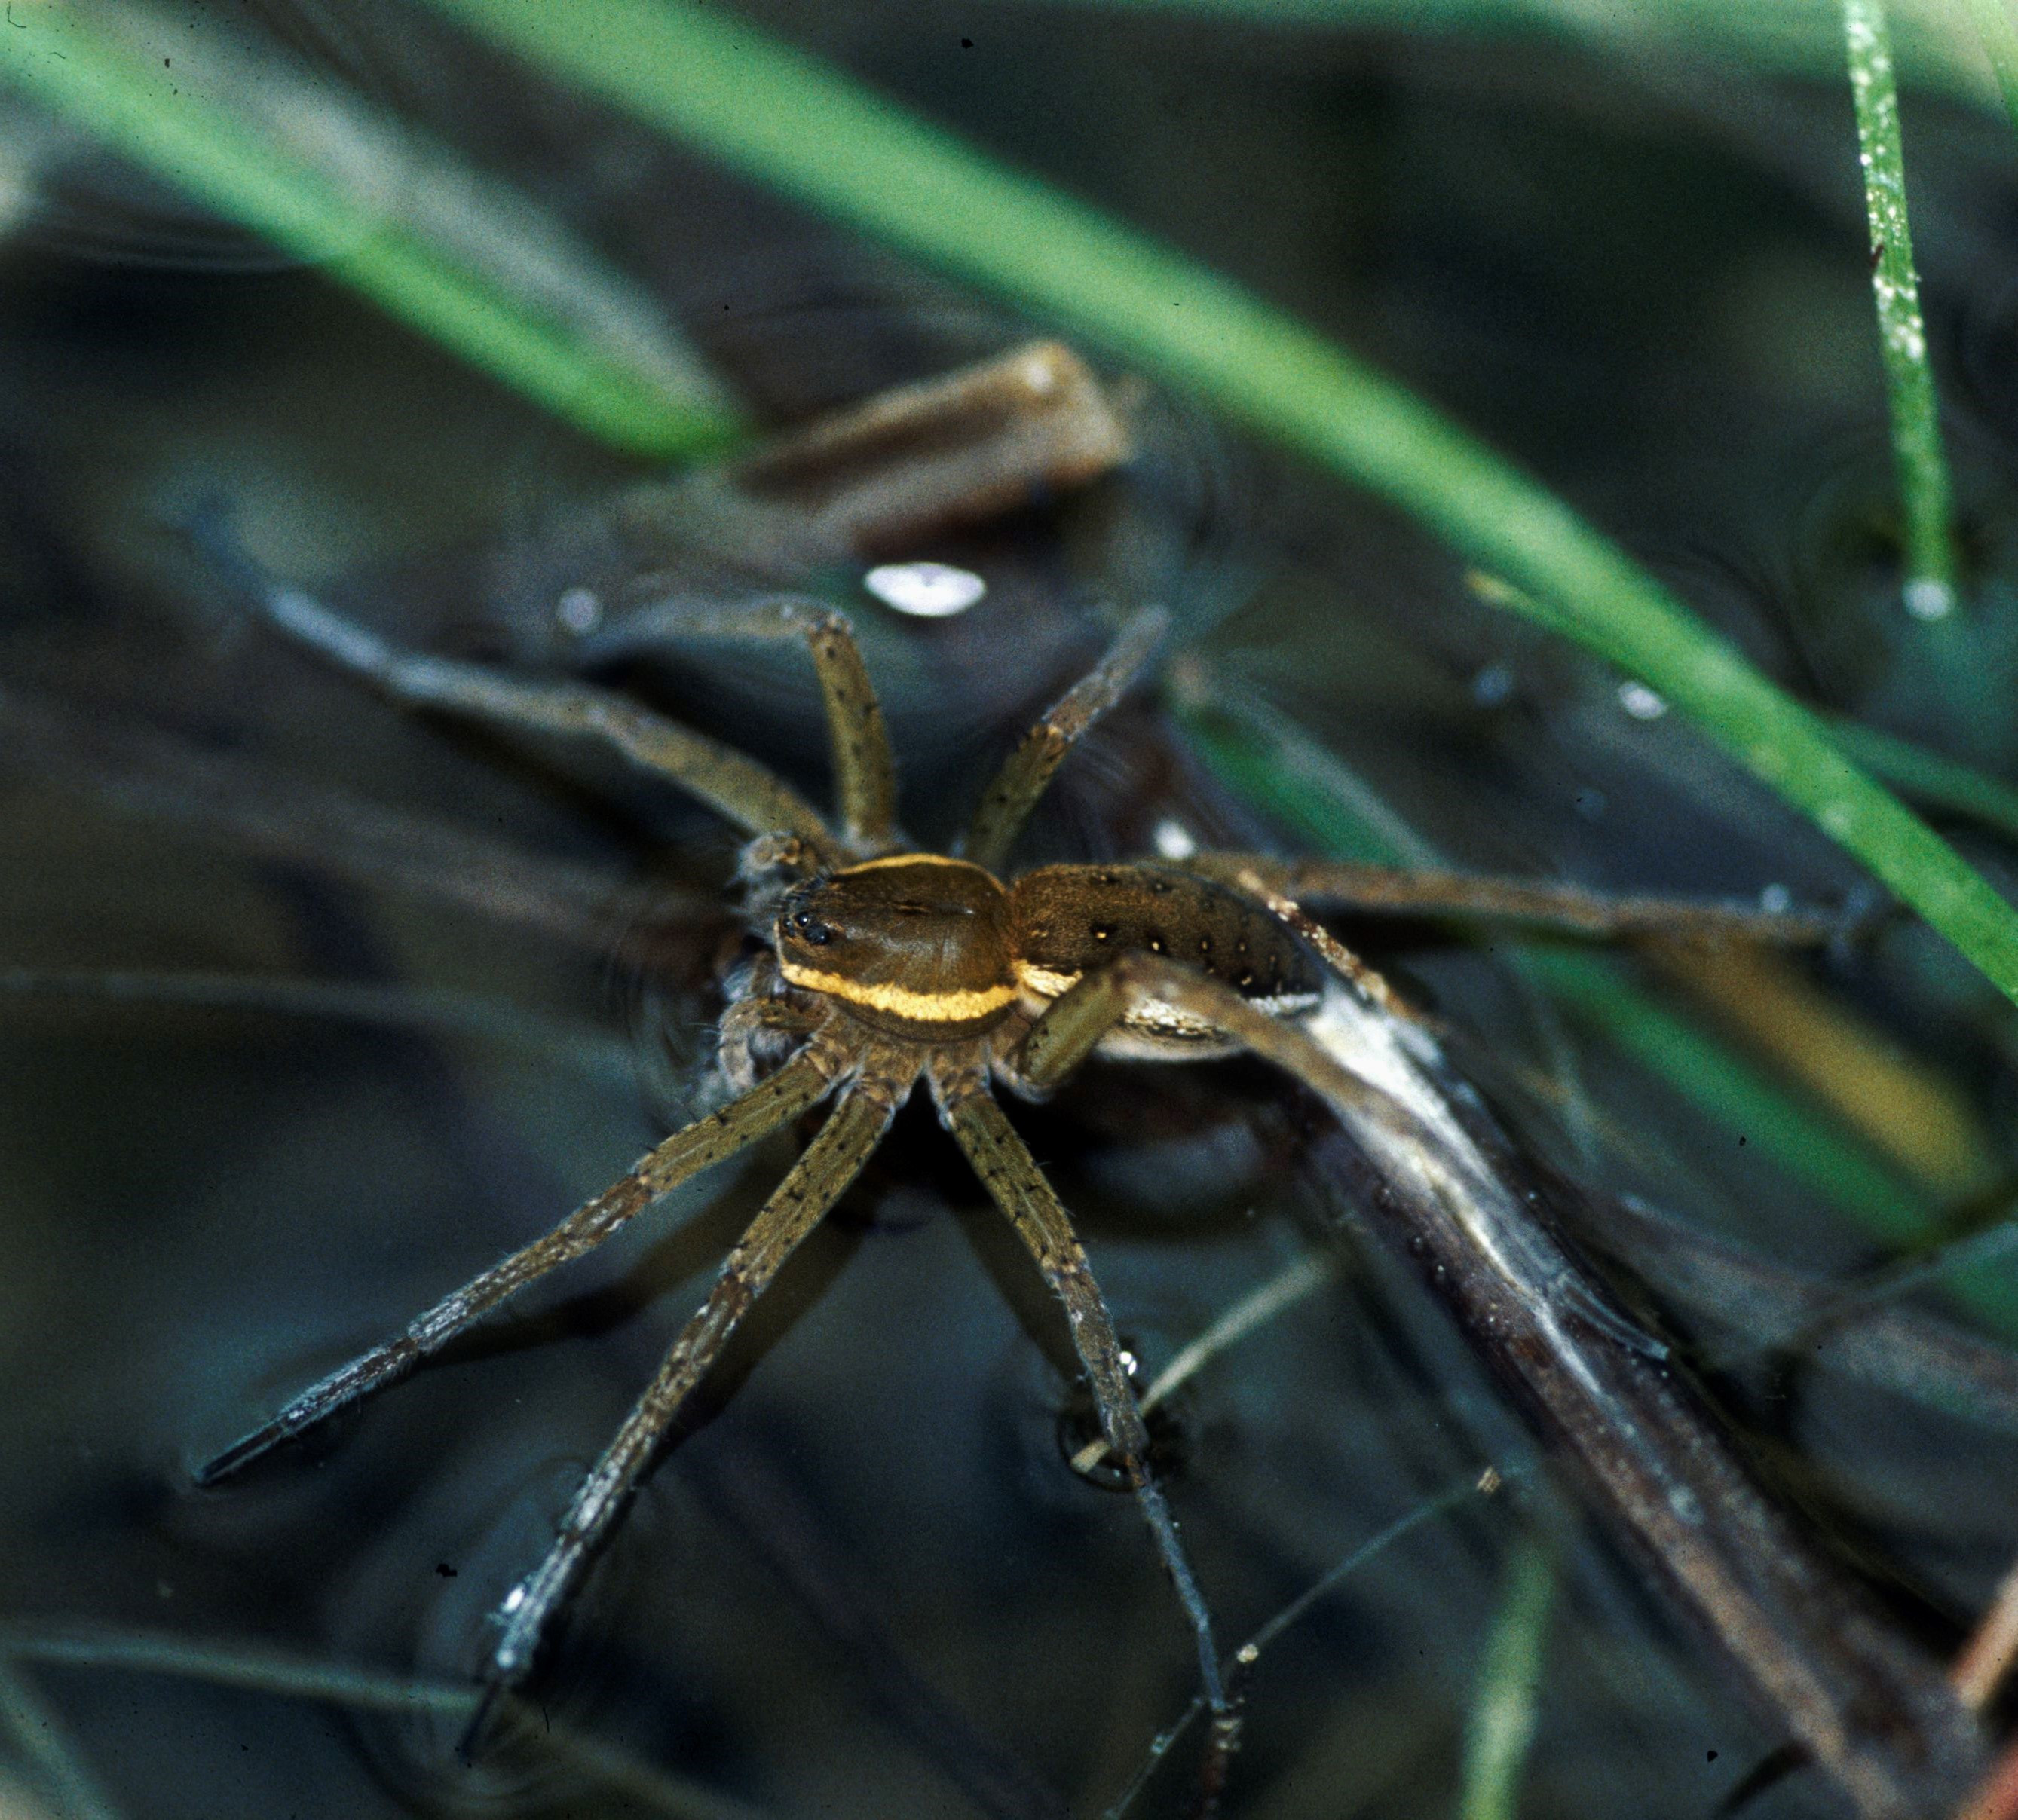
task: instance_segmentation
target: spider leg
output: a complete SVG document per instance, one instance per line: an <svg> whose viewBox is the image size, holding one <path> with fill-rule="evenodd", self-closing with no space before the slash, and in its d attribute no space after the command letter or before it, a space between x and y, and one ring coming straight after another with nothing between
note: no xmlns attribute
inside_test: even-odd
<svg viewBox="0 0 2018 1820"><path fill-rule="evenodd" d="M1226 986L1153 955L1132 953L1073 984L1031 1027L1022 1065L1040 1090L1062 1079L1130 1005L1148 1000L1207 1022L1318 1093L1387 1185L1387 1210L1429 1262L1445 1300L1484 1345L1615 1530L1662 1566L1673 1596L1717 1641L1738 1679L1830 1777L1876 1811L1933 1811L1948 1799L1907 1788L1938 1760L1954 1735L1966 1762L1978 1741L1942 1677L1861 1605L1857 1593L1812 1551L1729 1446L1689 1382L1558 1238L1542 1190L1448 1096L1407 1039L1348 984L1350 958L1287 901L1275 900L1276 912L1327 956L1343 982L1321 1012L1329 1036L1268 1016ZM1897 1724L1881 1739L1861 1715L1884 1710ZM1903 1727L1915 1739L1908 1758L1888 1756Z"/></svg>
<svg viewBox="0 0 2018 1820"><path fill-rule="evenodd" d="M724 1013L719 1029L718 1056L730 1085L739 1092L747 1091L756 1082L761 1060L772 1052L772 1045L802 1042L820 1027L822 1014L788 1001L751 995L739 998Z"/></svg>
<svg viewBox="0 0 2018 1820"><path fill-rule="evenodd" d="M1202 1688L1213 1717L1198 1813L1214 1812L1239 1735L1240 1713L1223 1674L1208 1609L1181 1543L1174 1515L1147 1463L1148 1438L1109 1313L1068 1215L1031 1154L985 1088L942 1094L941 1115L988 1190L1032 1252L1048 1285L1065 1309L1076 1350L1087 1373L1108 1447L1125 1470L1195 1637Z"/></svg>
<svg viewBox="0 0 2018 1820"><path fill-rule="evenodd" d="M1738 941L1784 946L1823 946L1846 933L1850 921L1843 915L1815 912L1772 911L1750 905L1645 896L1611 896L1570 885L1438 870L1419 870L1331 861L1290 860L1234 853L1199 854L1182 862L1184 868L1239 888L1244 875L1278 897L1377 914L1454 914L1502 919L1603 939L1650 936L1695 943Z"/></svg>
<svg viewBox="0 0 2018 1820"><path fill-rule="evenodd" d="M697 637L723 637L748 640L803 637L809 648L824 702L842 829L851 845L874 854L890 846L895 835L895 769L884 716L848 619L817 602L780 598L745 604L672 601L625 619L622 634L625 644L635 643L642 623L656 632ZM592 639L584 648L592 656L602 648Z"/></svg>
<svg viewBox="0 0 2018 1820"><path fill-rule="evenodd" d="M508 1595L499 1611L504 1626L486 1670L486 1694L465 1739L465 1750L482 1731L497 1697L523 1682L531 1670L544 1628L574 1587L625 1505L683 1403L721 1352L743 1316L798 1244L812 1232L859 1173L888 1128L900 1096L876 1084L862 1083L845 1093L821 1130L731 1251L707 1298L677 1337L655 1376L581 1484L542 1563Z"/></svg>
<svg viewBox="0 0 2018 1820"><path fill-rule="evenodd" d="M1153 654L1170 624L1170 615L1162 608L1147 608L1132 616L1098 665L1048 710L1002 767L984 793L961 850L964 858L990 872L1000 870L1011 844L1054 773L1077 741L1119 700Z"/></svg>
<svg viewBox="0 0 2018 1820"><path fill-rule="evenodd" d="M1131 1009L1148 1000L1165 1004L1211 1024L1257 1056L1284 1069L1333 1103L1399 1134L1413 1136L1421 1128L1389 1095L1341 1066L1294 1023L1263 1013L1229 987L1177 963L1151 955L1132 952L1087 973L1046 1007L1026 1033L1012 1058L998 1057L996 1066L1015 1088L1034 1098L1043 1098L1077 1070Z"/></svg>
<svg viewBox="0 0 2018 1820"><path fill-rule="evenodd" d="M822 845L831 837L819 812L768 769L733 749L609 691L571 681L540 681L512 677L483 666L404 649L263 569L212 518L198 518L190 529L206 559L256 601L267 621L294 642L400 705L450 712L494 727L595 739L701 801L747 834L791 832Z"/></svg>
<svg viewBox="0 0 2018 1820"><path fill-rule="evenodd" d="M556 1267L592 1250L645 1207L702 1170L747 1148L812 1106L830 1090L841 1069L839 1061L816 1048L808 1048L776 1074L736 1100L666 1139L624 1176L577 1209L552 1230L499 1262L419 1315L399 1336L362 1354L297 1396L272 1420L201 1467L194 1475L199 1486L212 1484L353 1403L396 1381L505 1298Z"/></svg>

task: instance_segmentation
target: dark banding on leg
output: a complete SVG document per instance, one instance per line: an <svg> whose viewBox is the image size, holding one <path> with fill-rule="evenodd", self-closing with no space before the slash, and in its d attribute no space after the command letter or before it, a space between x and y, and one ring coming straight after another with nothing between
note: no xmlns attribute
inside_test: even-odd
<svg viewBox="0 0 2018 1820"><path fill-rule="evenodd" d="M990 783L978 808L961 850L963 857L990 872L1000 871L1014 840L1054 775L1079 739L1119 700L1152 658L1169 627L1170 615L1161 608L1147 608L1132 616L1098 665L1061 697L1029 732Z"/></svg>
<svg viewBox="0 0 2018 1820"><path fill-rule="evenodd" d="M1239 1735L1239 1715L1222 1674L1210 1612L1186 1554L1167 1500L1148 1470L1147 1434L1108 1309L1065 1209L1000 1107L984 1089L947 1095L941 1114L987 1190L1030 1250L1047 1284L1065 1309L1076 1348L1085 1367L1108 1449L1125 1469L1195 1638L1202 1686L1213 1718L1198 1811L1203 1815L1215 1811Z"/></svg>
<svg viewBox="0 0 2018 1820"><path fill-rule="evenodd" d="M686 1399L711 1367L745 1314L794 1248L812 1231L860 1171L888 1128L896 1096L866 1083L845 1092L822 1129L732 1250L707 1300L683 1328L657 1372L577 1491L544 1561L507 1597L498 1613L503 1627L485 1674L490 1692L470 1728L468 1743L482 1730L497 1695L520 1685L531 1671L545 1627L573 1591L627 1503Z"/></svg>
<svg viewBox="0 0 2018 1820"><path fill-rule="evenodd" d="M609 691L573 681L530 681L479 665L411 652L336 612L306 590L267 573L211 518L193 524L190 533L207 559L258 603L266 621L299 646L400 705L450 713L499 728L595 740L699 800L748 835L788 832L820 843L832 838L820 814L788 785L754 760Z"/></svg>
<svg viewBox="0 0 2018 1820"><path fill-rule="evenodd" d="M600 1244L637 1213L693 1175L748 1147L815 1104L830 1089L840 1069L837 1058L808 1052L739 1098L666 1139L623 1177L579 1208L550 1232L501 1262L421 1314L397 1337L357 1356L295 1399L273 1419L204 1465L195 1475L198 1484L212 1484L364 1396L392 1384L515 1291Z"/></svg>

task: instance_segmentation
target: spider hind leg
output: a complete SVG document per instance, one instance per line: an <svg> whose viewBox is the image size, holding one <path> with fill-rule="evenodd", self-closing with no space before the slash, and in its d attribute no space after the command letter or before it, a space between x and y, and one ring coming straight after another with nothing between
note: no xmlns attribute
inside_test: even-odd
<svg viewBox="0 0 2018 1820"><path fill-rule="evenodd" d="M993 1098L976 1079L935 1078L932 1082L943 1121L990 1194L1031 1252L1051 1291L1062 1305L1093 1393L1108 1449L1122 1465L1195 1638L1201 1688L1212 1719L1194 1814L1201 1820L1215 1813L1239 1739L1241 1720L1238 1693L1222 1670L1210 1611L1181 1540L1174 1515L1148 1464L1148 1439L1108 1311L1069 1217L1036 1162Z"/></svg>
<svg viewBox="0 0 2018 1820"><path fill-rule="evenodd" d="M655 1375L581 1483L541 1564L508 1593L497 1613L501 1628L483 1674L487 1689L464 1741L465 1755L476 1746L501 1697L515 1691L530 1677L549 1624L570 1598L624 1508L687 1399L731 1338L744 1315L797 1245L815 1229L858 1175L884 1136L903 1092L873 1074L850 1086L822 1128L730 1251L707 1299L681 1331Z"/></svg>
<svg viewBox="0 0 2018 1820"><path fill-rule="evenodd" d="M212 1485L368 1395L392 1385L506 1298L553 1269L594 1249L639 1212L703 1169L746 1149L819 1101L839 1079L840 1063L819 1047L810 1045L783 1068L740 1097L667 1138L616 1182L586 1202L545 1235L511 1255L425 1311L396 1337L361 1354L297 1396L273 1419L198 1468L194 1476L198 1485Z"/></svg>

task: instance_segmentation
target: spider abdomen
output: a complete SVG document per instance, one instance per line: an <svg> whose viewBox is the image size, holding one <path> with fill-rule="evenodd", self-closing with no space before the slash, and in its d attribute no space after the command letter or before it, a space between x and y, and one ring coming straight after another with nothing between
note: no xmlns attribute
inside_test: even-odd
<svg viewBox="0 0 2018 1820"><path fill-rule="evenodd" d="M1273 1015L1297 1015L1316 1006L1324 983L1319 963L1289 929L1260 904L1210 880L1174 868L1137 864L1112 866L1062 865L1040 868L1018 880L1010 890L1010 906L1018 984L1032 1009L1057 997L1088 970L1130 952L1161 955L1216 979ZM1131 1010L1103 1049L1105 1053L1163 1058L1177 1052L1191 1056L1226 1045L1217 1030L1170 1007L1150 1001Z"/></svg>

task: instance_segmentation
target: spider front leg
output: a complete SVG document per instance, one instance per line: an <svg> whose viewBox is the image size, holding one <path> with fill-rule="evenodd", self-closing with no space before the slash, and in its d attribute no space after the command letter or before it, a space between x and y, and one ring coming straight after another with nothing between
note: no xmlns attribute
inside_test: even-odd
<svg viewBox="0 0 2018 1820"><path fill-rule="evenodd" d="M393 1383L507 1298L557 1267L595 1248L638 1212L700 1171L748 1147L819 1102L838 1079L841 1063L823 1049L811 1045L779 1072L728 1104L666 1139L616 1183L585 1203L546 1235L510 1255L421 1314L397 1337L353 1359L296 1398L272 1420L197 1469L197 1484L212 1484L362 1398Z"/></svg>
<svg viewBox="0 0 2018 1820"><path fill-rule="evenodd" d="M627 1501L684 1403L732 1336L743 1316L796 1247L812 1231L860 1171L887 1130L901 1095L886 1082L868 1080L852 1087L729 1254L707 1300L679 1334L654 1377L580 1486L543 1562L506 1597L498 1613L503 1628L485 1673L487 1690L465 1740L465 1751L481 1732L497 1699L521 1685L532 1670L546 1626L573 1591Z"/></svg>
<svg viewBox="0 0 2018 1820"><path fill-rule="evenodd" d="M846 616L819 603L783 597L744 604L691 603L676 598L626 620L624 631L613 641L588 640L583 652L593 659L607 649L618 655L636 645L641 627L654 634L745 640L805 639L823 698L842 831L852 848L871 857L888 847L895 837L895 773L884 717ZM648 577L630 592L649 590L653 580Z"/></svg>
<svg viewBox="0 0 2018 1820"><path fill-rule="evenodd" d="M751 836L786 832L823 846L832 837L819 812L766 767L730 748L607 690L579 682L520 678L482 666L406 650L262 569L212 518L201 518L190 532L205 558L257 603L267 622L299 646L399 705L451 713L504 731L530 731L595 740L711 807L731 824ZM873 801L874 789L843 772L843 796ZM863 736L864 753L872 753L873 742Z"/></svg>
<svg viewBox="0 0 2018 1820"><path fill-rule="evenodd" d="M944 1085L934 1078L942 1118L989 1192L1029 1249L1051 1289L1065 1308L1076 1351L1085 1368L1109 1451L1123 1466L1195 1638L1201 1684L1213 1717L1196 1813L1203 1817L1215 1813L1239 1737L1240 1713L1222 1670L1209 1609L1181 1543L1174 1515L1148 1464L1148 1439L1108 1311L1065 1211L1031 1154L984 1085L958 1082Z"/></svg>
<svg viewBox="0 0 2018 1820"><path fill-rule="evenodd" d="M1000 871L1013 842L1066 756L1097 721L1116 705L1149 662L1168 630L1171 616L1164 608L1153 607L1140 609L1128 620L1098 665L1049 708L1011 756L986 789L960 849L964 858L989 871Z"/></svg>

